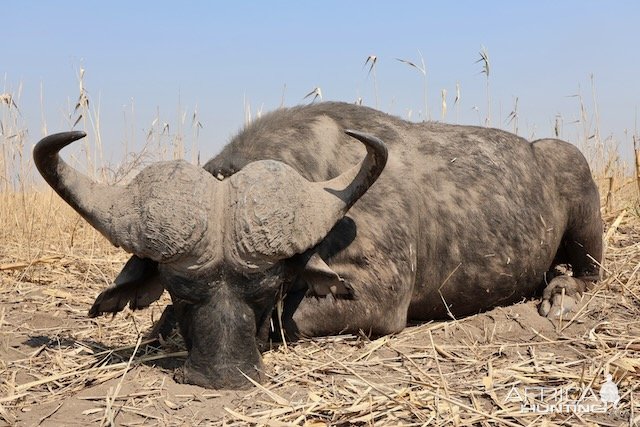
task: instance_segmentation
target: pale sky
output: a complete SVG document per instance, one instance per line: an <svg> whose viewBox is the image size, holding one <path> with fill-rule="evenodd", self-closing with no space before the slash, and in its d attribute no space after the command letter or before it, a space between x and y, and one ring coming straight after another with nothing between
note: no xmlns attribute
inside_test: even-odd
<svg viewBox="0 0 640 427"><path fill-rule="evenodd" d="M63 1L3 1L0 67L0 92L14 93L33 144L42 136L43 116L48 133L70 129L67 112L78 96L77 72L84 67L86 88L93 105L98 106L104 150L110 157L121 155L126 140L130 151L140 147L157 113L173 132L178 130L181 115L185 117L182 130L189 146L194 138L190 120L196 108L202 127L197 142L203 161L216 153L243 124L246 103L254 112L308 102L302 97L316 87L320 87L325 100L354 102L361 97L363 104L413 120L422 120L424 105L422 74L395 58L420 62L419 51L426 62L429 118L441 121L441 92L447 90L448 111L444 121L471 124L482 123L487 113L487 87L478 54L484 45L489 55L492 126L513 129L508 117L518 97L519 133L527 138L552 136L556 114L562 116L564 139L578 139L579 104L575 94L582 93L592 129L594 116L591 75L593 74L601 135L615 137L624 153L630 153L631 138L640 104L640 53L637 27L640 20L640 1L468 1L446 2L410 1L262 1L205 2ZM369 55L377 55L375 79L363 65ZM457 110L454 104L457 83L461 96Z"/></svg>

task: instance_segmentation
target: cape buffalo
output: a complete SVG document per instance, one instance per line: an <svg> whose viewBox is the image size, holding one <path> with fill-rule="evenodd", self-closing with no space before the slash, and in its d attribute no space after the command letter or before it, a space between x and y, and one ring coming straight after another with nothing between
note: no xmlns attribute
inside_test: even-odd
<svg viewBox="0 0 640 427"><path fill-rule="evenodd" d="M261 349L273 332L270 324L280 325L289 339L363 331L375 335L399 332L409 320L428 320L467 315L542 294L541 315L552 315L561 311L560 300L569 302L583 291L586 283L599 278L602 253L602 225L598 192L585 159L575 146L552 138L529 142L508 132L487 128L436 123L411 123L366 107L340 103L323 103L273 111L249 125L201 169L182 160L150 164L126 187L96 183L64 163L57 152L85 133L71 132L47 136L34 147L34 158L39 171L59 195L114 244L134 254L112 285L99 295L89 315L121 311L127 303L134 309L148 306L167 289L173 301L172 310L187 345L188 357L182 372L185 382L216 388L235 388L249 385L245 376L261 380ZM574 276L552 276L556 265L569 265ZM275 304L283 300L282 318L272 322Z"/></svg>

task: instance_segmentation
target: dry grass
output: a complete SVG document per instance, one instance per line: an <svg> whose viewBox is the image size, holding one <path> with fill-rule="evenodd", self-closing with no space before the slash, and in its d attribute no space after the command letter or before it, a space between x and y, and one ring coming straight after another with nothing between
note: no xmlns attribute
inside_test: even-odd
<svg viewBox="0 0 640 427"><path fill-rule="evenodd" d="M26 206L33 209L13 217L3 215L1 227L3 247L0 257L0 419L9 424L122 425L246 425L403 424L428 425L527 425L548 422L560 425L633 425L640 420L640 219L628 206L608 217L606 268L607 278L585 295L579 313L556 323L537 316L535 300L454 321L411 326L400 334L370 340L363 336L344 336L310 340L276 348L264 355L269 381L246 392L218 392L174 383L172 375L186 355L177 336L157 348L143 338L167 302L166 298L148 310L89 320L85 315L94 297L115 275L128 256L110 245L49 191L42 193L3 195L3 206ZM524 392L525 386L590 387L597 393L607 372L612 374L621 394L620 406L606 414L536 414L520 412L520 403L506 399L512 387Z"/></svg>
<svg viewBox="0 0 640 427"><path fill-rule="evenodd" d="M639 180L621 167L604 140L586 137L591 131L585 124L585 150L597 173L607 225L606 278L584 296L578 313L553 322L539 316L533 300L459 320L410 326L401 333L372 340L364 336L342 336L311 340L275 348L264 355L268 381L248 391L215 391L174 383L173 374L186 355L178 336L158 346L143 337L168 301L166 297L147 310L94 319L85 317L94 297L115 277L128 255L110 245L51 191L35 191L28 146L18 110L19 97L0 97L2 132L0 203L0 425L47 425L361 425L640 425L640 211L638 206ZM521 411L520 403L507 398L513 388L523 393L526 386L599 391L606 373L611 373L620 391L621 403L604 414L567 412L542 415ZM172 137L164 153L163 139L169 138L169 126L158 118L152 124L143 153L171 157L184 153ZM139 156L109 174L95 173L109 180L125 179L146 160ZM86 149L84 163L93 169L97 155ZM76 109L83 119L92 117L85 104ZM71 122L81 122L79 116L70 115Z"/></svg>

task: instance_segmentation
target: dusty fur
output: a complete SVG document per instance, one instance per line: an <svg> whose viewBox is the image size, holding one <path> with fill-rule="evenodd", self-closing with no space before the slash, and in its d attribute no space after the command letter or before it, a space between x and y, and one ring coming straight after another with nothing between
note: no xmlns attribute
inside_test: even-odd
<svg viewBox="0 0 640 427"><path fill-rule="evenodd" d="M236 387L247 380L238 371L248 371L248 376L259 379L260 359L257 349L264 346L270 324L274 324L273 336L294 338L350 333L380 335L402 331L408 321L458 318L541 294L548 274L558 264L569 264L577 281L598 279L602 254L602 224L598 192L585 159L575 147L558 140L527 141L515 135L495 129L434 123L410 123L365 107L340 103L326 103L276 111L261 118L235 137L220 154L205 165L206 172L177 161L146 168L129 186L127 203L114 206L113 212L125 213L130 206L141 219L118 226L116 214L106 235L138 256L159 262L157 271L172 298L176 315L189 350L183 380L214 388ZM555 314L568 287L554 286L542 295ZM323 281L329 276L333 285L345 283L343 293L327 291ZM279 318L270 320L279 297L284 296ZM364 143L354 145L352 136Z"/></svg>

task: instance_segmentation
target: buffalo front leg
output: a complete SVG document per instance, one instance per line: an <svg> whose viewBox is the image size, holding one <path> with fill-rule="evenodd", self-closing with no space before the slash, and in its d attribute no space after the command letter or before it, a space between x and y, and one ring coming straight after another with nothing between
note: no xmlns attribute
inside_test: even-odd
<svg viewBox="0 0 640 427"><path fill-rule="evenodd" d="M367 335L378 336L399 332L406 327L408 309L411 295L411 288L395 282L378 284L374 284L376 291L370 291L367 287L373 286L354 280L355 298L343 298L330 294L320 297L301 290L289 293L285 300L281 319L277 319L276 324L281 323L288 339L295 339L303 337L322 336L346 333L358 334L363 333Z"/></svg>
<svg viewBox="0 0 640 427"><path fill-rule="evenodd" d="M169 304L164 310L160 318L153 325L150 331L148 332L147 337L148 338L159 340L165 340L170 337L178 325L177 326L177 322L174 305Z"/></svg>
<svg viewBox="0 0 640 427"><path fill-rule="evenodd" d="M309 258L304 270L287 294L281 316L275 324L282 324L288 338L333 335L343 333L364 334L377 336L398 332L405 328L416 279L417 254L415 236L418 228L417 215L407 219L408 212L402 209L385 212L385 226L381 225L379 214L387 205L381 205L369 211L362 211L354 207L361 219L357 224L350 218L346 217L337 224L332 231L314 251L318 256ZM394 199L400 206L409 206L397 194L391 191L387 203Z"/></svg>

